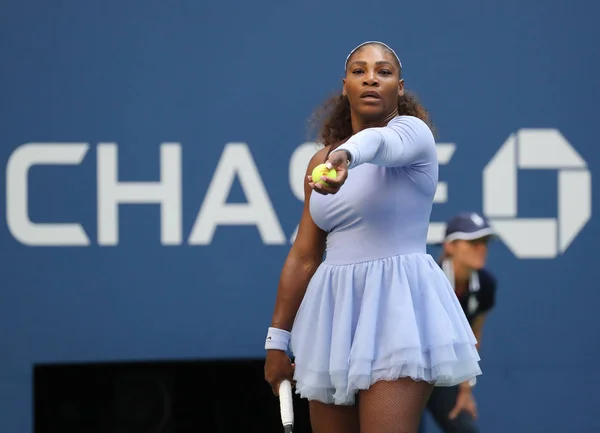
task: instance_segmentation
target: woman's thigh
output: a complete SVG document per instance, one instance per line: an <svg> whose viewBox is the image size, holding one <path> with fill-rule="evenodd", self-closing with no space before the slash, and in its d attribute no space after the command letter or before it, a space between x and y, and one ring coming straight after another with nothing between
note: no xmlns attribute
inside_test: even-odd
<svg viewBox="0 0 600 433"><path fill-rule="evenodd" d="M417 433L423 411L434 385L423 381L415 381L409 378L402 378L394 381L383 381L377 382L368 389L359 393L358 401L359 407L360 433Z"/></svg>
<svg viewBox="0 0 600 433"><path fill-rule="evenodd" d="M355 405L351 406L339 406L326 404L316 401L309 401L309 406L311 425L313 433L360 433L358 414L358 409Z"/></svg>

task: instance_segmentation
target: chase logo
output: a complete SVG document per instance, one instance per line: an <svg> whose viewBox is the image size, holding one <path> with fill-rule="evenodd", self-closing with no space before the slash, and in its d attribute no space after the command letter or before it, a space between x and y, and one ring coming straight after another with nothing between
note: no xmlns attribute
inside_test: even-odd
<svg viewBox="0 0 600 433"><path fill-rule="evenodd" d="M555 129L522 129L510 135L483 171L483 209L497 233L511 251L519 258L553 258L560 254L564 253L591 217L591 176L586 163L560 132ZM518 177L519 170L558 170L557 218L519 218L517 209Z"/></svg>
<svg viewBox="0 0 600 433"><path fill-rule="evenodd" d="M297 231L285 233L247 143L226 143L190 233L182 233L182 151L180 143L162 143L160 147L160 179L141 182L127 182L119 180L118 147L116 143L100 143L96 146L97 244L103 246L119 245L119 209L121 205L150 204L160 206L160 244L165 245L211 245L217 226L246 226L257 231L264 245L288 245L294 241ZM522 129L510 135L483 170L483 212L501 239L516 257L527 259L548 259L564 253L591 217L591 175L584 160L556 129ZM82 224L73 222L35 223L29 215L30 188L27 177L33 167L41 165L65 166L80 165L90 150L90 143L29 143L18 147L11 154L6 169L6 218L9 231L18 242L31 246L90 246L92 241ZM558 170L557 218L519 218L517 207L519 170ZM289 188L300 203L304 199L303 179L307 164L315 151L315 143L309 142L296 147L289 160ZM436 143L439 165L449 164L457 146L453 143ZM440 243L444 237L445 223L430 222L428 243ZM235 179L239 180L245 199L245 203L227 203ZM448 202L448 184L440 180L433 203ZM473 220L477 225L484 222L476 214Z"/></svg>

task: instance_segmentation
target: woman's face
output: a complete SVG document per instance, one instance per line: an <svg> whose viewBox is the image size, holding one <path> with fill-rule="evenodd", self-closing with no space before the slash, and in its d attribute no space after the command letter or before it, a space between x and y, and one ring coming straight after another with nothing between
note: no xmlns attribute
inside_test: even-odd
<svg viewBox="0 0 600 433"><path fill-rule="evenodd" d="M458 264L466 267L472 270L478 270L484 267L487 257L489 237L482 238L468 241L466 240L456 240L449 243L445 246L447 252L451 256L453 261Z"/></svg>
<svg viewBox="0 0 600 433"><path fill-rule="evenodd" d="M353 54L348 61L346 76L343 82L343 94L348 98L351 110L365 120L376 120L387 116L397 109L399 96L403 95L403 80L400 80L400 72L398 64L393 54L389 53L385 48L375 44L363 46Z"/></svg>

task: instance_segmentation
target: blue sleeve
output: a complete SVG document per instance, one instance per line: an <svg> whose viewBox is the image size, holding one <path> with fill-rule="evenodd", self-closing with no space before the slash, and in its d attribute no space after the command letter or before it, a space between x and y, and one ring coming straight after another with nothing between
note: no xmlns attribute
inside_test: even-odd
<svg viewBox="0 0 600 433"><path fill-rule="evenodd" d="M422 120L412 116L397 116L384 127L369 128L355 134L345 143L334 150L347 150L351 156L350 169L365 163L388 167L425 166L432 164L437 164L437 156L434 137L429 127Z"/></svg>
<svg viewBox="0 0 600 433"><path fill-rule="evenodd" d="M492 274L492 273L482 268L479 272L480 285L481 285L478 298L479 304L479 313L486 313L493 309L496 303L496 289L497 285L496 278Z"/></svg>

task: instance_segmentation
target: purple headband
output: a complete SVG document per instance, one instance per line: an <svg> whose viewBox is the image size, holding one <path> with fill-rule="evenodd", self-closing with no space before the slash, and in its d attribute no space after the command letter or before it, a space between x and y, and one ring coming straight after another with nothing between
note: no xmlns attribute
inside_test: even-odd
<svg viewBox="0 0 600 433"><path fill-rule="evenodd" d="M402 64L398 56L394 50L386 44L382 42L378 41L367 41L362 43L352 50L347 57L345 63L345 70L347 67L348 61L351 56L360 48L365 45L374 43L383 46L392 52L396 58L399 64L401 69L402 69Z"/></svg>

